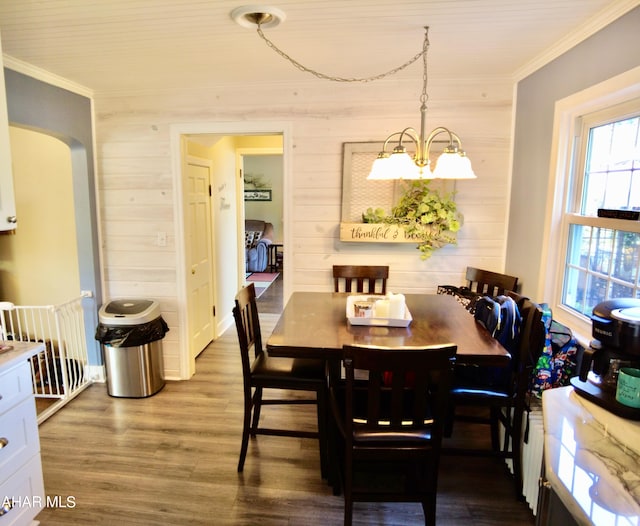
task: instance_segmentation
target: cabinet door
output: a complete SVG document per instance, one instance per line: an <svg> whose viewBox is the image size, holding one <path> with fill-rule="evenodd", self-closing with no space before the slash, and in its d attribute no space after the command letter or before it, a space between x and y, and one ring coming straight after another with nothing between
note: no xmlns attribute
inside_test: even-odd
<svg viewBox="0 0 640 526"><path fill-rule="evenodd" d="M4 69L2 66L2 49L0 40L0 231L12 230L16 228L16 216L12 167L7 108L7 104L5 88Z"/></svg>

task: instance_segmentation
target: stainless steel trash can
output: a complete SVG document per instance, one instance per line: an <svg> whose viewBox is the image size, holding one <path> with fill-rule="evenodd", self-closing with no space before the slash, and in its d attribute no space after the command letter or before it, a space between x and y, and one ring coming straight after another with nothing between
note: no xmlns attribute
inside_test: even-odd
<svg viewBox="0 0 640 526"><path fill-rule="evenodd" d="M113 300L102 306L99 312L99 325L95 337L101 342L107 377L108 394L115 397L142 398L154 395L164 387L162 339L169 329L160 315L159 304L153 300L131 299Z"/></svg>

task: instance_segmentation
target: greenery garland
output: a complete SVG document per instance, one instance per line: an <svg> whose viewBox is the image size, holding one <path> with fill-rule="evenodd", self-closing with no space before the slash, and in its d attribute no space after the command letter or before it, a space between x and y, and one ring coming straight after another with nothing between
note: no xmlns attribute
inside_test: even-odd
<svg viewBox="0 0 640 526"><path fill-rule="evenodd" d="M441 197L437 190L429 189L429 180L423 179L410 182L406 191L392 210L392 214L388 216L382 208L368 208L362 216L364 223L384 223L401 225L408 234L421 240L417 247L421 253L420 257L424 260L428 259L434 250L448 244L457 244L456 234L463 224L463 215L458 212L454 198L455 192L450 192Z"/></svg>

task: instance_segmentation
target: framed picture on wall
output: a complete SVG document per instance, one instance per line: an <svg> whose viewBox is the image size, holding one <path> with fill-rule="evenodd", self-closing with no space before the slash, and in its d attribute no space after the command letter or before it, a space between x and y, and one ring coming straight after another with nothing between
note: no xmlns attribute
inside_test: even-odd
<svg viewBox="0 0 640 526"><path fill-rule="evenodd" d="M272 201L272 189L244 189L244 201Z"/></svg>
<svg viewBox="0 0 640 526"><path fill-rule="evenodd" d="M343 164L341 222L350 222L361 223L363 213L369 208L382 208L389 214L410 185L406 180L380 180L372 181L366 180L373 162L383 147L383 142L359 142L357 143L343 143ZM444 193L448 188L445 180L432 180L431 188ZM449 141L434 141L433 144L447 145ZM411 143L407 145L410 155L414 154Z"/></svg>

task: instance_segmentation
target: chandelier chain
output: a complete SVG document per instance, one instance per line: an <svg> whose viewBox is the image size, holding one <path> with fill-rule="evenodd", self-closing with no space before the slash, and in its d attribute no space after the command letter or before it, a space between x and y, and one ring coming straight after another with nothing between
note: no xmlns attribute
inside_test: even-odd
<svg viewBox="0 0 640 526"><path fill-rule="evenodd" d="M409 60L401 65L386 72L371 76L359 78L353 77L343 77L333 76L316 71L303 65L291 57L279 48L265 36L261 28L260 23L257 23L257 33L263 39L267 45L283 58L289 62L298 69L304 72L309 73L321 79L337 82L353 83L357 82L366 83L382 79L395 74L411 65L423 56L424 62L424 68L423 79L424 83L423 92L421 96L421 101L426 102L426 59L428 47L428 39L425 35L425 42L422 50Z"/></svg>
<svg viewBox="0 0 640 526"><path fill-rule="evenodd" d="M428 80L428 71L427 52L430 44L428 34L429 29L428 25L425 29L425 36L424 40L422 53L423 61L423 85L422 92L420 98L421 105L426 109L426 105L428 100L427 88Z"/></svg>

